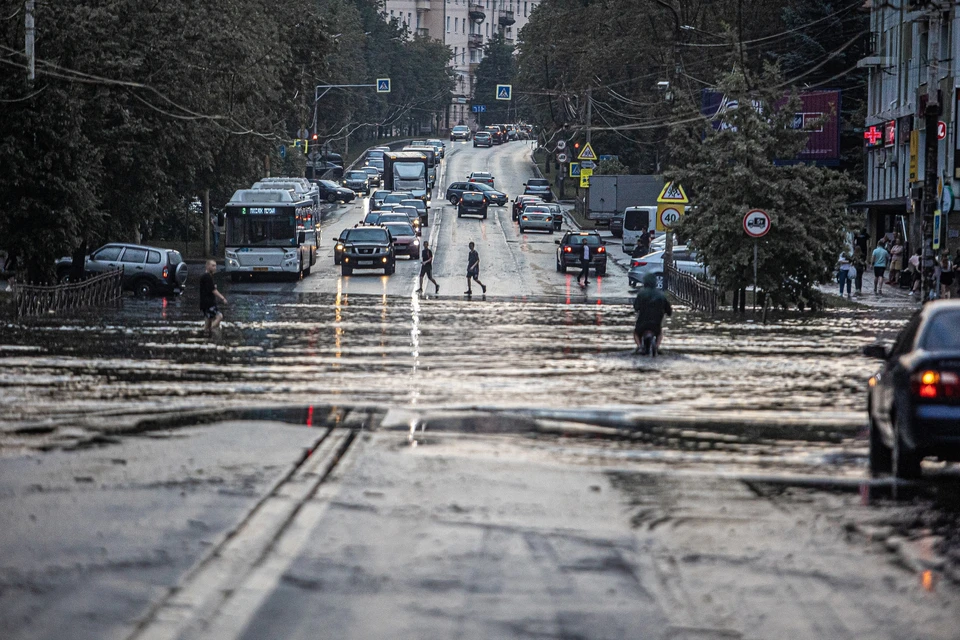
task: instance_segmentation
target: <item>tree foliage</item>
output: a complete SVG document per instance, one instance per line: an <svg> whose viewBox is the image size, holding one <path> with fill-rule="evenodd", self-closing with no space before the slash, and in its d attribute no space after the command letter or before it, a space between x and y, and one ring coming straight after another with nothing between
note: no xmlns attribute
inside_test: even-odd
<svg viewBox="0 0 960 640"><path fill-rule="evenodd" d="M484 56L477 67L472 101L474 105L481 104L486 105L486 112L478 115L478 121L481 126L492 124L509 122L513 119L509 115L512 101L496 100L496 88L498 84L514 84L516 70L516 62L514 54L514 46L506 44L503 34L499 32L484 46Z"/></svg>
<svg viewBox="0 0 960 640"><path fill-rule="evenodd" d="M758 241L758 286L770 296L775 305L819 306L821 297L815 286L831 277L842 247L843 231L846 224L845 204L859 185L843 173L807 164L778 164L778 159L794 157L805 146L807 134L790 126L800 100L794 97L784 104L781 90L751 89L754 84L775 88L782 79L777 69L770 67L753 83L739 67L722 78L718 86L733 107L725 108L719 128L705 119L674 129L670 139L672 166L665 174L668 179L681 182L696 204L696 209L683 218L677 233L695 247L721 286L730 291L752 284L753 240L746 236L742 225L744 216L751 208L767 211L773 224L768 234Z"/></svg>
<svg viewBox="0 0 960 640"><path fill-rule="evenodd" d="M377 0L287 0L281 4L256 0L168 0L146 4L132 0L81 0L71 3L36 3L36 81L27 84L22 1L0 0L1 15L13 17L0 22L2 116L0 129L0 247L17 256L33 281L51 277L53 260L85 244L92 248L104 241L196 236L201 222L190 203L209 189L213 206L222 205L237 188L248 186L267 170L283 166L278 150L312 122L314 86L327 83L353 84L372 83L376 77L392 77L395 92L381 97L371 90L332 93L317 106L317 125L326 137L343 144L347 134L375 136L379 129L448 105L453 82L446 64L450 54L442 44L409 37L395 21L387 21Z"/></svg>

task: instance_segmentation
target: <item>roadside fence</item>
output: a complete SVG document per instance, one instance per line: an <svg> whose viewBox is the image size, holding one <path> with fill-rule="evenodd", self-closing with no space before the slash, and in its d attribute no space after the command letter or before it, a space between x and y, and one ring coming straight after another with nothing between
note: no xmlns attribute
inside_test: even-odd
<svg viewBox="0 0 960 640"><path fill-rule="evenodd" d="M717 311L721 295L718 288L700 280L692 275L678 270L673 265L667 265L665 270L666 280L665 285L666 289L682 302L697 310L708 312L712 314Z"/></svg>
<svg viewBox="0 0 960 640"><path fill-rule="evenodd" d="M14 300L18 316L30 316L100 305L120 299L122 292L122 283L123 271L118 269L89 278L77 283L68 283L56 285L39 285L14 283Z"/></svg>

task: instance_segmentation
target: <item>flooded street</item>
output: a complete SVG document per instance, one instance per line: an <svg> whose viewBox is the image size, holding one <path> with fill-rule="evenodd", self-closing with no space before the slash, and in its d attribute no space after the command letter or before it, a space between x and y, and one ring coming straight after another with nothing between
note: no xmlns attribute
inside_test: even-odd
<svg viewBox="0 0 960 640"><path fill-rule="evenodd" d="M417 295L419 261L399 261L395 274L342 275L333 265L334 239L363 215L367 202L329 208L315 273L299 281L217 279L226 299L223 328L210 334L203 329L195 285L175 299L125 297L116 307L55 317L0 321L0 638L88 640L377 638L804 639L954 639L960 626L959 475L953 465L926 463L922 482L868 478L865 383L878 365L860 354L864 345L896 336L910 312L855 306L821 313L773 315L767 323L723 313L710 317L679 306L667 323L663 353L655 359L634 355L632 295L621 250L608 235L609 269L582 290L571 273L557 273L553 234L520 234L505 207L486 220L460 220L437 193L429 228L441 294ZM502 188L516 194L532 173L528 147L514 143L498 150L450 146L443 183L479 167L504 176ZM487 294L462 295L467 241L478 245Z"/></svg>

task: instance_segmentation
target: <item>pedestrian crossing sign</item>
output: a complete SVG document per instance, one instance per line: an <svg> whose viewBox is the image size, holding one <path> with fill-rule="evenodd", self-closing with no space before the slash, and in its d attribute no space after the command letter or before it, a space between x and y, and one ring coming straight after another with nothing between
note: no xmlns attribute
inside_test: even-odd
<svg viewBox="0 0 960 640"><path fill-rule="evenodd" d="M689 200L680 183L670 182L664 186L657 199L658 204L688 204Z"/></svg>
<svg viewBox="0 0 960 640"><path fill-rule="evenodd" d="M578 160L583 160L594 161L598 160L598 157L594 151L590 143L588 141L584 146L578 156Z"/></svg>
<svg viewBox="0 0 960 640"><path fill-rule="evenodd" d="M391 93L391 83L389 78L378 78L376 85L377 93Z"/></svg>
<svg viewBox="0 0 960 640"><path fill-rule="evenodd" d="M512 85L508 84L498 84L496 87L496 100L504 100L508 101L512 99Z"/></svg>
<svg viewBox="0 0 960 640"><path fill-rule="evenodd" d="M569 165L569 177L574 178L579 178L581 169L580 164L576 162L571 162Z"/></svg>

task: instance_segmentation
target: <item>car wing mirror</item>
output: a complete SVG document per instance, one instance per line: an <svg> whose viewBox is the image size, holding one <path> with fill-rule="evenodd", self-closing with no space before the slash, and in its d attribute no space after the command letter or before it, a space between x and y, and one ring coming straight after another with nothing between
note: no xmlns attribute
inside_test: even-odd
<svg viewBox="0 0 960 640"><path fill-rule="evenodd" d="M556 241L555 239L555 244L560 245L561 243L561 242L558 238Z"/></svg>
<svg viewBox="0 0 960 640"><path fill-rule="evenodd" d="M890 353L888 349L885 345L877 343L865 346L862 350L863 355L870 358L885 360L889 358Z"/></svg>

